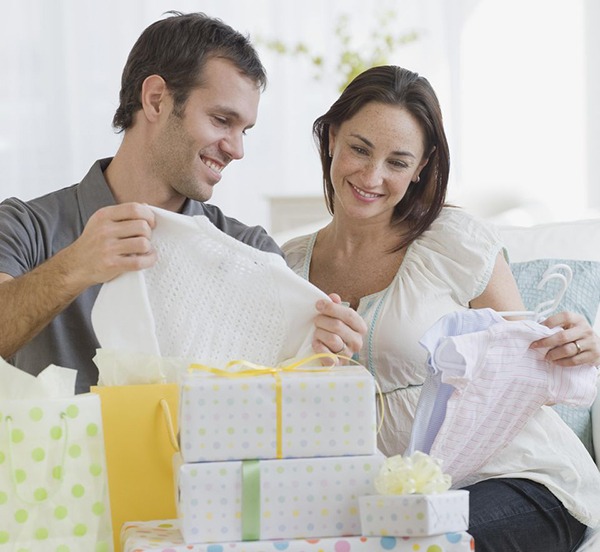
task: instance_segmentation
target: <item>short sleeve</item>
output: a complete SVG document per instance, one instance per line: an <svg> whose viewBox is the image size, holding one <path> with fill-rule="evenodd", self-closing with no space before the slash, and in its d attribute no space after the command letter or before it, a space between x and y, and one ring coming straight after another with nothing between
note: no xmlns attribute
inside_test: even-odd
<svg viewBox="0 0 600 552"><path fill-rule="evenodd" d="M40 235L36 228L36 220L30 216L26 204L15 198L10 198L0 204L0 272L16 277L27 272L36 266L39 256L36 251L36 243L40 241L36 236Z"/></svg>
<svg viewBox="0 0 600 552"><path fill-rule="evenodd" d="M427 231L411 245L413 249L411 258L422 264L424 269L434 274L449 286L459 304L466 305L473 299L481 295L489 283L498 253L503 251L500 239L493 226L458 208L445 208Z"/></svg>

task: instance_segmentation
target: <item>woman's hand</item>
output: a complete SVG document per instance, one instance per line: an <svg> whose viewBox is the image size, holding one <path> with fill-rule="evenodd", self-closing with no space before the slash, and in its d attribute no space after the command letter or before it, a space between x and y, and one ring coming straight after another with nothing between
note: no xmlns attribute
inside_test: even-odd
<svg viewBox="0 0 600 552"><path fill-rule="evenodd" d="M317 302L316 307L319 313L314 320L316 327L312 344L315 353L332 353L348 357L361 350L363 343L363 337L367 331L367 325L359 314L351 308L342 304L341 298L336 294L330 294L331 301L321 300Z"/></svg>
<svg viewBox="0 0 600 552"><path fill-rule="evenodd" d="M570 312L562 312L551 316L541 323L549 328L561 327L563 329L548 337L536 341L531 344L531 348L550 348L546 355L546 359L566 367L575 366L585 364L600 365L600 338L596 335L584 316Z"/></svg>

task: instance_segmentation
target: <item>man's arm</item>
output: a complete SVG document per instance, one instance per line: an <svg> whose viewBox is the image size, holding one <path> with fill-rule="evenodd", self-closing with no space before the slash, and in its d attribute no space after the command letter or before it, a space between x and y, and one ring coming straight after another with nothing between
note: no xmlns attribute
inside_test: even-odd
<svg viewBox="0 0 600 552"><path fill-rule="evenodd" d="M34 337L57 315L61 312L81 293L90 286L108 281L124 272L151 267L157 259L151 247L150 238L155 216L148 206L135 202L102 208L91 216L79 239L28 273L16 278L0 272L0 356L8 358Z"/></svg>

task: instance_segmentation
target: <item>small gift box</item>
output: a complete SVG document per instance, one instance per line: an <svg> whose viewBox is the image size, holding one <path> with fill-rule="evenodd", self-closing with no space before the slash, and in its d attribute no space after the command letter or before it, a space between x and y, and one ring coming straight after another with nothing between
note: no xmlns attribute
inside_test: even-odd
<svg viewBox="0 0 600 552"><path fill-rule="evenodd" d="M366 456L215 462L182 464L180 455L175 456L175 471L178 488L178 516L184 540L188 543L259 540L285 538L289 539L361 535L358 497L375 492L374 479L385 459L381 454Z"/></svg>
<svg viewBox="0 0 600 552"><path fill-rule="evenodd" d="M464 531L468 529L469 493L463 490L457 490L438 494L420 495L386 495L364 496L359 498L362 534L366 536L427 536L452 532Z"/></svg>
<svg viewBox="0 0 600 552"><path fill-rule="evenodd" d="M419 537L435 535L451 532L460 532L468 529L469 509L469 492L464 490L448 490L451 483L450 476L443 474L437 462L425 454L418 452L406 459L399 456L388 458L382 466L379 474L375 480L375 486L380 495L366 495L359 498L362 535L368 536L388 536Z"/></svg>
<svg viewBox="0 0 600 552"><path fill-rule="evenodd" d="M287 540L282 539L247 542L224 542L217 544L187 544L183 541L177 520L165 520L165 521L131 522L125 523L120 534L124 552L276 552L412 552L416 551L455 552L472 552L474 548L472 537L467 532L445 534L429 537L402 538L388 537L337 537Z"/></svg>
<svg viewBox="0 0 600 552"><path fill-rule="evenodd" d="M185 462L198 462L234 460L359 455L376 454L376 393L373 376L362 366L313 367L295 366L272 368L242 365L238 371L197 367L184 375L181 384L180 414L179 419L181 453Z"/></svg>

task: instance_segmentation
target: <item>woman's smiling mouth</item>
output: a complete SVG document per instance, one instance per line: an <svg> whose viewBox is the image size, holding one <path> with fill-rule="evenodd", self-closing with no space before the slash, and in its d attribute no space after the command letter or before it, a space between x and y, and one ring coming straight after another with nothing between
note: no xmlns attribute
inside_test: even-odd
<svg viewBox="0 0 600 552"><path fill-rule="evenodd" d="M359 188L358 188L352 184L350 184L351 188L355 191L355 193L362 197L366 199L376 199L384 196L381 194L369 193L364 191Z"/></svg>

